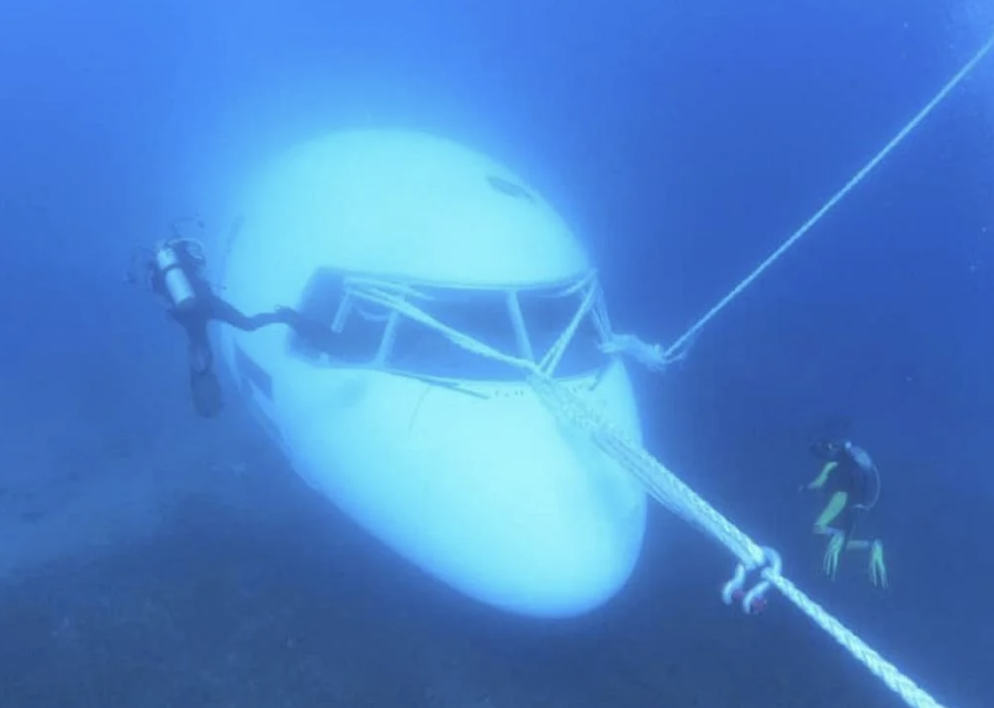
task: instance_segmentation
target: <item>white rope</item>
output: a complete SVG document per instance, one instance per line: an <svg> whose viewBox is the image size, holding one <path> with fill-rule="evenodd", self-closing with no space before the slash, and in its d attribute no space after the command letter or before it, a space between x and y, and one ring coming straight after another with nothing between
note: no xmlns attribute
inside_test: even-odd
<svg viewBox="0 0 994 708"><path fill-rule="evenodd" d="M346 285L346 297L357 298L387 307L438 332L457 345L473 353L501 362L530 374L551 375L561 359L583 320L590 312L600 291L593 273L588 277L571 287L567 294L577 292L581 286L588 288L580 307L562 333L538 365L526 359L506 354L439 321L408 302L405 297L425 297L420 293L407 287L399 288L388 282L368 279L349 279Z"/></svg>
<svg viewBox="0 0 994 708"><path fill-rule="evenodd" d="M541 399L560 420L585 429L598 446L642 482L650 494L665 506L724 545L741 560L738 575L740 584L746 570L758 570L767 562L769 554L679 479L663 465L565 387L548 378L533 376L530 381ZM803 612L913 708L943 708L931 696L810 598L780 573L778 560L761 571L761 577ZM761 592L746 593L746 605L761 597Z"/></svg>
<svg viewBox="0 0 994 708"><path fill-rule="evenodd" d="M530 374L530 383L542 401L558 419L585 429L597 446L641 481L648 493L669 509L728 548L741 561L734 577L726 587L724 595L733 587L741 588L749 571L759 571L762 582L745 595L748 602L760 598L767 584L775 588L881 680L911 708L943 708L931 696L810 598L780 573L779 556L768 549L763 549L648 453L566 388L553 380L532 362L502 353L436 320L408 302L411 292L388 292L394 289L388 283L351 282L350 293L365 300L382 304L440 333L458 346L482 356L508 364ZM663 361L675 360L681 348L815 225L903 141L994 47L993 35L974 56L910 122L817 212L701 319L664 352ZM575 316L568 329L575 330L580 318ZM554 345L552 357L562 356ZM569 341L564 335L559 341Z"/></svg>
<svg viewBox="0 0 994 708"><path fill-rule="evenodd" d="M539 368L548 376L553 375L583 320L589 313L599 292L599 287L592 276L585 284L588 289L579 308L566 328L539 363Z"/></svg>
<svg viewBox="0 0 994 708"><path fill-rule="evenodd" d="M607 310L602 289L598 286L598 297L592 312L594 324L602 339L605 342L609 341L613 335L612 325Z"/></svg>
<svg viewBox="0 0 994 708"><path fill-rule="evenodd" d="M947 97L986 56L994 46L994 34L978 51L942 88L886 145L808 220L756 268L667 349L664 358L669 361L705 326L799 240L805 235L833 208L857 186Z"/></svg>
<svg viewBox="0 0 994 708"><path fill-rule="evenodd" d="M807 596L788 579L778 574L767 574L764 570L764 575L782 595L789 600L844 648L856 659L865 666L908 705L914 708L943 708L943 706L895 666L870 647L849 629Z"/></svg>
<svg viewBox="0 0 994 708"><path fill-rule="evenodd" d="M531 377L530 382L545 405L559 420L581 428L590 435L598 446L640 480L651 496L687 522L715 538L746 565L755 566L763 562L764 554L761 548L646 451L632 442L608 420L598 414L565 387L542 374Z"/></svg>
<svg viewBox="0 0 994 708"><path fill-rule="evenodd" d="M456 345L468 351L493 360L499 361L528 373L536 374L540 373L538 367L530 361L503 353L437 320L397 295L376 288L362 289L347 290L349 294L367 301L380 304L395 310L399 313L438 332Z"/></svg>
<svg viewBox="0 0 994 708"><path fill-rule="evenodd" d="M632 441L610 421L568 389L551 378L532 362L504 354L440 322L399 296L380 288L393 289L386 283L365 283L365 287L350 287L349 291L354 297L386 306L436 331L467 351L514 366L529 375L529 382L541 401L560 422L582 429L601 450L639 480L650 495L678 516L719 542L736 556L740 563L733 581L726 585L726 591L733 586L741 588L748 571L760 571L762 582L745 595L743 606L748 608L753 600L761 598L767 584L773 586L877 676L912 708L944 708L928 694L780 574L779 556L768 549L763 549L644 449ZM769 562L771 554L775 556L775 562Z"/></svg>

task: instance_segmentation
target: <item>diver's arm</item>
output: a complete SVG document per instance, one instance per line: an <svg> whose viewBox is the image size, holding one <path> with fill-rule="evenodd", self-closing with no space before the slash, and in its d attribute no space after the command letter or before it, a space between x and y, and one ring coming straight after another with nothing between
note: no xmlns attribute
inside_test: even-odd
<svg viewBox="0 0 994 708"><path fill-rule="evenodd" d="M249 332L258 329L260 325L259 316L251 317L242 312L208 288L202 296L205 301L204 305L212 320L223 322L243 331Z"/></svg>
<svg viewBox="0 0 994 708"><path fill-rule="evenodd" d="M834 461L830 461L825 464L817 477L801 489L813 490L820 489L824 486L831 474L838 466L838 462Z"/></svg>

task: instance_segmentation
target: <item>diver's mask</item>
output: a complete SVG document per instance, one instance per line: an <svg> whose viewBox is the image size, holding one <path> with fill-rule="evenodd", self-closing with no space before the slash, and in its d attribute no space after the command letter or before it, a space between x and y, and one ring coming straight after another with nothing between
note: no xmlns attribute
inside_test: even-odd
<svg viewBox="0 0 994 708"><path fill-rule="evenodd" d="M838 453L842 446L835 442L822 439L812 442L809 446L809 452L817 459L826 461L835 457Z"/></svg>

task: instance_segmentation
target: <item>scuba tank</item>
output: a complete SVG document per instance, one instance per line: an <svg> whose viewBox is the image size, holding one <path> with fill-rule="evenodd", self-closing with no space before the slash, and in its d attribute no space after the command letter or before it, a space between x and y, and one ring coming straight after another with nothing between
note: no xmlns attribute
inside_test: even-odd
<svg viewBox="0 0 994 708"><path fill-rule="evenodd" d="M173 243L167 241L158 245L155 252L155 262L167 293L175 308L181 310L189 309L195 304L196 296L192 284L183 269L179 254L175 250Z"/></svg>
<svg viewBox="0 0 994 708"><path fill-rule="evenodd" d="M879 499L881 491L881 481L878 469L867 452L862 448L847 442L846 449L863 474L863 487L862 491L866 499L861 503L854 504L855 508L869 510L873 508Z"/></svg>

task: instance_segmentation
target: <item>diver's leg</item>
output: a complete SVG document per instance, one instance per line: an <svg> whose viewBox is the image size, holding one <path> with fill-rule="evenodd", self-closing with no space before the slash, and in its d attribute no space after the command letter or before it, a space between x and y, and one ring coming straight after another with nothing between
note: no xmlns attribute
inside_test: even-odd
<svg viewBox="0 0 994 708"><path fill-rule="evenodd" d="M846 532L846 550L851 551L860 551L868 549L872 546L873 541L868 539L859 539L855 538L854 533L857 521L865 512L859 509L852 508L847 510L846 515L846 522L843 527Z"/></svg>
<svg viewBox="0 0 994 708"><path fill-rule="evenodd" d="M214 361L213 351L208 336L206 320L201 319L196 323L191 323L187 327L189 340L190 362L189 380L191 395L195 410L202 416L208 418L218 415L223 407L223 396L221 386L213 367Z"/></svg>
<svg viewBox="0 0 994 708"><path fill-rule="evenodd" d="M823 569L833 580L836 575L840 556L845 551L857 551L868 550L870 554L869 570L871 582L876 586L886 588L888 583L882 543L879 539L871 541L855 539L853 534L857 521L861 514L861 510L848 506L848 496L843 492L836 492L831 498L822 513L815 522L814 530L816 534L831 535L823 560Z"/></svg>
<svg viewBox="0 0 994 708"><path fill-rule="evenodd" d="M884 555L884 548L881 540L864 540L850 539L846 545L846 551L867 551L869 558L868 570L871 584L885 589L888 585L887 570Z"/></svg>
<svg viewBox="0 0 994 708"><path fill-rule="evenodd" d="M188 340L188 346L191 372L201 374L207 373L213 369L213 352L210 343L207 330L207 320L199 319L185 324Z"/></svg>
<svg viewBox="0 0 994 708"><path fill-rule="evenodd" d="M848 496L845 492L839 491L832 494L827 505L816 520L814 526L814 533L821 535L831 535L823 557L823 570L833 581L836 575L840 557L846 545L853 523L851 511L848 504Z"/></svg>
<svg viewBox="0 0 994 708"><path fill-rule="evenodd" d="M820 535L834 535L837 531L833 526L847 506L848 496L845 492L840 491L834 493L830 498L828 503L814 523L814 533Z"/></svg>

